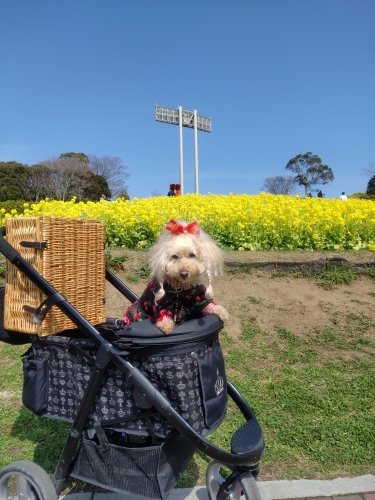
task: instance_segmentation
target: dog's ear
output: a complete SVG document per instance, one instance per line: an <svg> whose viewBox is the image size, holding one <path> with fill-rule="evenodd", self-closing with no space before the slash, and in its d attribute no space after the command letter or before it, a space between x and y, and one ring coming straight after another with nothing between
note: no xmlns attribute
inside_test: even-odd
<svg viewBox="0 0 375 500"><path fill-rule="evenodd" d="M212 277L216 277L222 274L223 270L224 258L223 254L220 248L215 244L211 238L207 234L207 236L202 242L202 252L205 265L208 270L212 273Z"/></svg>
<svg viewBox="0 0 375 500"><path fill-rule="evenodd" d="M212 276L210 271L208 270L207 269L206 273L208 277L209 283L209 284L206 290L205 295L206 299L212 299L214 296L214 291L212 285Z"/></svg>

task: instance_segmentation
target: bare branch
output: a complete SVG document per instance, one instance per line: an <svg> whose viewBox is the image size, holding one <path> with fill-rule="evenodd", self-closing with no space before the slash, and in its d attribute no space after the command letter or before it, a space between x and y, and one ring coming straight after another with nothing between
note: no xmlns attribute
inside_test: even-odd
<svg viewBox="0 0 375 500"><path fill-rule="evenodd" d="M122 160L118 157L113 157L105 155L100 158L94 155L89 155L90 162L89 167L95 175L101 176L105 178L113 197L117 199L121 192L128 191L128 186L125 180L131 176L126 172L127 166L122 165Z"/></svg>
<svg viewBox="0 0 375 500"><path fill-rule="evenodd" d="M286 177L282 176L276 176L274 177L266 178L262 187L268 192L275 195L280 194L290 194L293 190L295 183L294 177L290 176Z"/></svg>
<svg viewBox="0 0 375 500"><path fill-rule="evenodd" d="M56 199L64 201L69 197L77 196L79 199L83 189L87 188L89 184L89 179L88 175L89 169L83 162L76 158L66 157L53 157L40 163L50 170L50 184L49 188L51 192L51 196Z"/></svg>
<svg viewBox="0 0 375 500"><path fill-rule="evenodd" d="M363 168L362 170L366 176L371 177L373 177L375 174L375 163L369 163L369 168Z"/></svg>

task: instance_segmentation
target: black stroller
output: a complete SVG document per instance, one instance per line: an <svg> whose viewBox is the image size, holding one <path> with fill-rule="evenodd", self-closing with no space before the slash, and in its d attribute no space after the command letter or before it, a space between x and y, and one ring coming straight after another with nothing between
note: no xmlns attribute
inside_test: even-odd
<svg viewBox="0 0 375 500"><path fill-rule="evenodd" d="M71 476L116 492L145 499L165 499L178 481L197 449L211 458L206 473L207 492L210 500L239 499L243 494L247 500L261 500L255 480L259 470L259 462L265 447L261 428L251 408L241 394L226 378L222 353L218 338L223 323L215 316L211 315L191 320L176 327L171 335L166 336L147 320L121 329L117 320L109 320L104 324L94 327L5 241L5 228L0 228L0 252L39 288L48 298L34 313L34 321L42 321L51 306L56 305L78 328L66 338L63 334L45 337L30 336L31 346L23 360L24 368L23 403L30 410L39 415L71 422L70 432L55 471L51 477L35 463L24 460L11 463L0 472L0 500L57 500L67 476ZM206 440L207 435L219 427L225 416L228 394L240 410L247 421L232 435L230 452L221 449ZM131 302L138 297L112 273L106 269L106 279ZM10 491L10 477L16 478L16 493ZM230 474L221 474L224 466Z"/></svg>

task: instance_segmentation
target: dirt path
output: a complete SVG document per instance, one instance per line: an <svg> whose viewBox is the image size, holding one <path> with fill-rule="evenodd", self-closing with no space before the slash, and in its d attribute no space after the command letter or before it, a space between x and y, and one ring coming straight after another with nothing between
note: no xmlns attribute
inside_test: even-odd
<svg viewBox="0 0 375 500"><path fill-rule="evenodd" d="M375 267L375 253L371 252L323 252L229 252L225 254L226 265L224 275L214 283L215 301L225 306L229 310L230 320L224 328L230 336L237 337L241 330L241 325L250 319L255 320L262 330L268 331L276 326L285 328L297 334L315 328L325 328L332 324L334 318L344 314L363 315L374 318L375 281L367 276L366 272ZM359 277L349 285L341 285L332 290L326 290L316 285L315 281L301 276L301 272L323 269L328 266L331 268L343 265L350 265ZM140 269L147 261L147 252L115 251L111 255L126 255L125 272L118 275L136 294L141 294L147 282L147 279L139 279ZM120 317L127 304L126 300L108 284L107 295L107 316ZM138 283L130 282L138 278Z"/></svg>

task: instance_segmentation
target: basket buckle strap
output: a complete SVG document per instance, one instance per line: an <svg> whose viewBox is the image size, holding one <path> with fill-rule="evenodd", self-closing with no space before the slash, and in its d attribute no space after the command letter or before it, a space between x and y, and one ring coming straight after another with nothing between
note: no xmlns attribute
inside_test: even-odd
<svg viewBox="0 0 375 500"><path fill-rule="evenodd" d="M94 429L98 438L100 445L101 450L102 452L109 451L110 447L110 445L107 437L104 430L99 423L95 423L94 425Z"/></svg>
<svg viewBox="0 0 375 500"><path fill-rule="evenodd" d="M46 315L53 305L68 300L61 294L57 293L52 295L45 300L36 308L27 305L23 305L23 310L29 313L34 314L34 319L33 317L35 323L41 323L45 319Z"/></svg>
<svg viewBox="0 0 375 500"><path fill-rule="evenodd" d="M48 242L46 241L22 241L18 244L22 247L26 248L43 249L43 250L48 248Z"/></svg>

